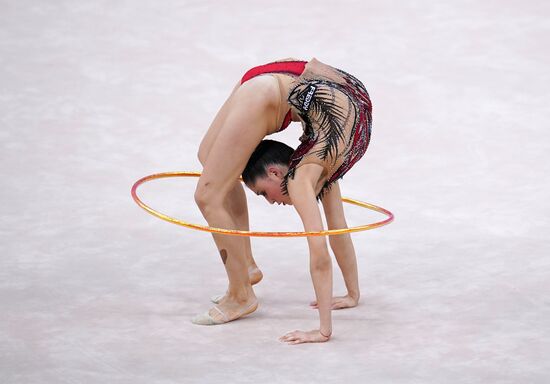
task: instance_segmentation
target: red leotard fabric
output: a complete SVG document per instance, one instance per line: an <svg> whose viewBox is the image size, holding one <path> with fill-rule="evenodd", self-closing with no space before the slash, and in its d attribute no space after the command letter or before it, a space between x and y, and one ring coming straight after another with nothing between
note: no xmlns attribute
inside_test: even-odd
<svg viewBox="0 0 550 384"><path fill-rule="evenodd" d="M245 73L241 80L241 84L257 76L262 74L273 73L283 73L290 74L298 76L302 74L307 63L306 61L285 61L281 62L276 62L270 63L263 65L257 66L252 68ZM279 127L279 132L287 128L291 121L291 113L290 109L289 109L280 128Z"/></svg>

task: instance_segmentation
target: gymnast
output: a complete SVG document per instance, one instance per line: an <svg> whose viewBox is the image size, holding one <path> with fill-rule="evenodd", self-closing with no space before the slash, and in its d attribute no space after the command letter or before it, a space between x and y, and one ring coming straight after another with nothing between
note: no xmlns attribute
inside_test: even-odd
<svg viewBox="0 0 550 384"><path fill-rule="evenodd" d="M195 193L195 201L210 226L232 229L249 230L246 196L239 179L241 175L249 188L272 203L292 204L302 220L305 231L321 231L323 227L318 201L323 203L329 229L346 227L338 181L364 154L371 138L372 106L364 85L350 74L325 64L314 58L308 62L288 59L252 68L240 80L217 114L199 147L198 157L203 167ZM332 267L325 236L308 237L310 256L310 268L316 299L311 305L319 310L320 323L318 329L307 331L293 331L282 336L279 340L292 344L329 341L332 333L331 309L357 306L359 295L355 254L349 234L330 237L330 243L345 279L348 295L332 298ZM252 287L263 278L253 258L249 238L212 234L227 273L229 282L226 294L207 312L192 319L195 324L209 325L226 323L254 312L259 304ZM285 129L293 121L301 121L303 129L300 144L295 151L272 141L261 141L268 135ZM268 157L277 152L280 159L273 161Z"/></svg>

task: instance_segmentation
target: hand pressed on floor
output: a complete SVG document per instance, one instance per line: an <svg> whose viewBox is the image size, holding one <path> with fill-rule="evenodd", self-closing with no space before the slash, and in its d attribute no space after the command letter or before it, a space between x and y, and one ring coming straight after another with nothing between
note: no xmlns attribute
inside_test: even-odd
<svg viewBox="0 0 550 384"><path fill-rule="evenodd" d="M319 330L305 331L294 330L296 331L289 332L283 336L279 338L280 341L289 344L311 343L324 342L328 341L330 338L330 334L328 337L321 334Z"/></svg>

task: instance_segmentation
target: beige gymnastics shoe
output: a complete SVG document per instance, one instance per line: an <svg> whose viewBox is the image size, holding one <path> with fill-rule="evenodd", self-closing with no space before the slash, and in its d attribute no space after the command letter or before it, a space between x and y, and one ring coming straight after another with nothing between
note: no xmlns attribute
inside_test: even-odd
<svg viewBox="0 0 550 384"><path fill-rule="evenodd" d="M240 318L252 313L257 309L258 305L258 301L254 300L250 305L246 307L241 311L237 313L237 315L232 318L230 318L216 305L213 307L220 315L222 319L215 319L210 315L209 311L207 311L194 317L191 321L195 324L200 325L217 325L222 324L239 319Z"/></svg>

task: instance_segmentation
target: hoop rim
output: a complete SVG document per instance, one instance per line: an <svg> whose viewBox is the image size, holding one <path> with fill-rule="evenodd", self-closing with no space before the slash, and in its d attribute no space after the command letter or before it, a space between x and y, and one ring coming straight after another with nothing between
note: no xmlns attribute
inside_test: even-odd
<svg viewBox="0 0 550 384"><path fill-rule="evenodd" d="M143 209L152 215L168 222L192 229L213 233L227 235L253 237L297 237L320 236L330 236L363 231L380 227L389 224L394 220L394 216L392 212L376 205L345 197L341 197L344 202L381 213L387 216L385 220L373 223L356 226L355 227L306 232L275 232L253 231L234 230L214 227L191 223L176 219L153 209L144 203L137 195L137 188L141 185L149 181L162 178L181 177L200 177L201 172L185 171L179 172L166 172L153 174L143 177L134 183L131 189L131 194L134 201Z"/></svg>

